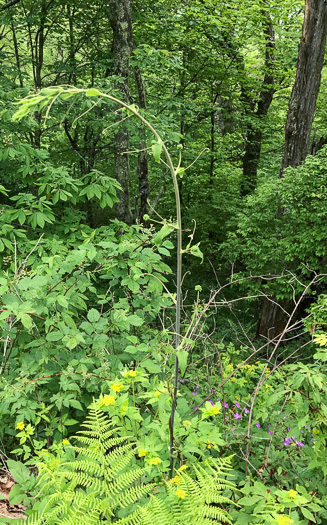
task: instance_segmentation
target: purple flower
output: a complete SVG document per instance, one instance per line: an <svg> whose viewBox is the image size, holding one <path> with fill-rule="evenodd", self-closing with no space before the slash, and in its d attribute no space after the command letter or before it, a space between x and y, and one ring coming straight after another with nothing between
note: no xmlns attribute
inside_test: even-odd
<svg viewBox="0 0 327 525"><path fill-rule="evenodd" d="M217 398L217 402L220 402L220 400L221 399Z"/></svg>
<svg viewBox="0 0 327 525"><path fill-rule="evenodd" d="M223 403L223 405L227 410L229 408L228 403Z"/></svg>
<svg viewBox="0 0 327 525"><path fill-rule="evenodd" d="M234 432L235 430L235 428L230 429Z"/></svg>
<svg viewBox="0 0 327 525"><path fill-rule="evenodd" d="M287 427L287 431L290 431L290 427Z"/></svg>
<svg viewBox="0 0 327 525"><path fill-rule="evenodd" d="M199 407L195 406L194 405L193 410L197 410L197 408Z"/></svg>
<svg viewBox="0 0 327 525"><path fill-rule="evenodd" d="M200 386L197 386L196 388L197 390L200 389Z"/></svg>
<svg viewBox="0 0 327 525"><path fill-rule="evenodd" d="M212 393L212 389L209 389L209 393Z"/></svg>
<svg viewBox="0 0 327 525"><path fill-rule="evenodd" d="M272 431L267 432L271 435L273 434Z"/></svg>
<svg viewBox="0 0 327 525"><path fill-rule="evenodd" d="M192 393L195 397L197 394L194 390Z"/></svg>
<svg viewBox="0 0 327 525"><path fill-rule="evenodd" d="M63 359L61 358L63 357L59 356L58 355L59 359Z"/></svg>
<svg viewBox="0 0 327 525"><path fill-rule="evenodd" d="M181 378L180 383L185 383L185 381L186 380L182 379Z"/></svg>
<svg viewBox="0 0 327 525"><path fill-rule="evenodd" d="M290 441L290 439L288 438L286 438L283 443L285 446L288 446Z"/></svg>
<svg viewBox="0 0 327 525"><path fill-rule="evenodd" d="M240 408L240 404L237 402L235 402L235 406L238 408Z"/></svg>
<svg viewBox="0 0 327 525"><path fill-rule="evenodd" d="M256 426L258 429L261 428L259 423L257 423Z"/></svg>
<svg viewBox="0 0 327 525"><path fill-rule="evenodd" d="M301 433L303 433L303 430L301 428Z"/></svg>
<svg viewBox="0 0 327 525"><path fill-rule="evenodd" d="M208 401L210 402L212 406L214 406L214 402L211 400Z"/></svg>
<svg viewBox="0 0 327 525"><path fill-rule="evenodd" d="M235 420L236 419L241 419L242 416L240 415L242 414L236 413L234 415Z"/></svg>
<svg viewBox="0 0 327 525"><path fill-rule="evenodd" d="M246 408L244 408L245 413L249 413L249 410Z"/></svg>
<svg viewBox="0 0 327 525"><path fill-rule="evenodd" d="M299 446L303 447L304 445L302 442L298 441L296 441L296 445Z"/></svg>

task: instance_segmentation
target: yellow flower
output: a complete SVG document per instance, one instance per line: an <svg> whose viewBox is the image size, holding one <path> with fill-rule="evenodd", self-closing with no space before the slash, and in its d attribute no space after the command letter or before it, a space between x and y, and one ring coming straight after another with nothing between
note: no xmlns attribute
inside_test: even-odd
<svg viewBox="0 0 327 525"><path fill-rule="evenodd" d="M69 445L70 444L69 440L65 439L62 441L63 445Z"/></svg>
<svg viewBox="0 0 327 525"><path fill-rule="evenodd" d="M192 423L190 421L186 420L184 421L183 422L183 426L187 428L188 426L192 426Z"/></svg>
<svg viewBox="0 0 327 525"><path fill-rule="evenodd" d="M260 364L260 361L256 361L258 362L255 362L255 364Z"/></svg>
<svg viewBox="0 0 327 525"><path fill-rule="evenodd" d="M115 398L112 396L108 395L104 395L102 400L100 401L102 406L107 406L111 405L115 403Z"/></svg>
<svg viewBox="0 0 327 525"><path fill-rule="evenodd" d="M170 484L174 485L173 484L177 485L181 483L181 479L178 475L174 477L169 481L169 485Z"/></svg>
<svg viewBox="0 0 327 525"><path fill-rule="evenodd" d="M131 377L135 377L137 376L137 372L134 370L130 370L132 371L129 371L128 375Z"/></svg>
<svg viewBox="0 0 327 525"><path fill-rule="evenodd" d="M20 422L18 423L17 424L17 429L22 430L25 428L25 424L24 422Z"/></svg>
<svg viewBox="0 0 327 525"><path fill-rule="evenodd" d="M113 389L114 391L119 393L124 387L124 385L122 384L113 384L111 387L112 391Z"/></svg>
<svg viewBox="0 0 327 525"><path fill-rule="evenodd" d="M295 498L297 495L297 491L291 489L291 491L290 489L288 493L290 497L291 498Z"/></svg>
<svg viewBox="0 0 327 525"><path fill-rule="evenodd" d="M180 499L185 499L186 496L186 492L185 491L181 489L177 489L176 493L177 497L182 498Z"/></svg>
<svg viewBox="0 0 327 525"><path fill-rule="evenodd" d="M140 458L145 456L147 452L145 449L139 449L138 451L138 455Z"/></svg>
<svg viewBox="0 0 327 525"><path fill-rule="evenodd" d="M182 471L188 468L188 466L184 464L184 465L181 466L178 470L178 471Z"/></svg>
<svg viewBox="0 0 327 525"><path fill-rule="evenodd" d="M158 457L156 458L154 458L150 460L150 465L157 465L161 463L163 461Z"/></svg>
<svg viewBox="0 0 327 525"><path fill-rule="evenodd" d="M238 402L240 399L240 397L236 395L235 398Z"/></svg>
<svg viewBox="0 0 327 525"><path fill-rule="evenodd" d="M236 380L235 376L234 378L233 376L231 379L232 382L235 382Z"/></svg>
<svg viewBox="0 0 327 525"><path fill-rule="evenodd" d="M219 414L220 412L220 411L217 407L213 406L210 408L210 412L215 415Z"/></svg>
<svg viewBox="0 0 327 525"><path fill-rule="evenodd" d="M290 525L294 523L294 520L293 520L286 515L281 515L277 517L276 521L278 525Z"/></svg>
<svg viewBox="0 0 327 525"><path fill-rule="evenodd" d="M156 389L155 396L155 397L159 397L162 393L161 391L157 390Z"/></svg>
<svg viewBox="0 0 327 525"><path fill-rule="evenodd" d="M272 386L267 384L264 386L267 388L272 388Z"/></svg>
<svg viewBox="0 0 327 525"><path fill-rule="evenodd" d="M312 430L312 433L315 434L319 434L320 432L320 430L315 428L315 429Z"/></svg>

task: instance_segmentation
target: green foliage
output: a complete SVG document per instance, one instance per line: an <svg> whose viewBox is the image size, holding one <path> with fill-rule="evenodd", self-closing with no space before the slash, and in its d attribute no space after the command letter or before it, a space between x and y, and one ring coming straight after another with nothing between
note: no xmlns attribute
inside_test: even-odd
<svg viewBox="0 0 327 525"><path fill-rule="evenodd" d="M37 501L28 512L28 520L13 520L18 524L34 525L77 524L94 525L105 520L123 525L133 524L146 525L151 522L155 524L183 524L186 518L193 525L210 523L214 520L232 523L224 506L234 504L224 493L233 491L235 485L226 479L230 470L230 459L221 460L207 465L194 467L195 480L182 469L171 481L159 485L150 499L144 497L150 492L154 492L155 484L146 482L148 468L141 468L135 464L135 447L125 435L121 436L118 428L114 428L101 408L106 405L106 399L102 398L91 405L89 415L75 439L78 445L72 445L67 441L64 451L60 458L41 451L40 456L44 460L38 464L39 474L36 485L41 488L37 494ZM17 476L15 462L11 462L12 474Z"/></svg>

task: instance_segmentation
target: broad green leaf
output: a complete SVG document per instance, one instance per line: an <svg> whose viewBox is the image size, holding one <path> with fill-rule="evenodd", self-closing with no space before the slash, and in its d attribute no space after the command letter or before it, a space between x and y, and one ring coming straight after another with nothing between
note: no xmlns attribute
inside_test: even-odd
<svg viewBox="0 0 327 525"><path fill-rule="evenodd" d="M179 367L182 375L184 375L186 369L188 357L188 352L185 350L178 350L176 353L179 363Z"/></svg>
<svg viewBox="0 0 327 525"><path fill-rule="evenodd" d="M87 316L88 320L92 323L97 322L100 318L100 314L96 309L92 309L88 312Z"/></svg>
<svg viewBox="0 0 327 525"><path fill-rule="evenodd" d="M156 246L158 246L162 243L163 239L169 235L170 235L171 232L174 231L175 227L169 224L164 224L157 234L155 235L154 239L153 239Z"/></svg>

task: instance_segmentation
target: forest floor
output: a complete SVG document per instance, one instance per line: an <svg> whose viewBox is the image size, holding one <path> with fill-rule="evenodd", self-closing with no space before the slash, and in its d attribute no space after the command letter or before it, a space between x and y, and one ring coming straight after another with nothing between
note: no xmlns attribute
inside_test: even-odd
<svg viewBox="0 0 327 525"><path fill-rule="evenodd" d="M15 480L4 470L0 470L0 518L7 517L9 521L9 519L20 518L25 518L24 513L25 508L22 504L16 505L10 505L9 500L9 495L11 488L15 485Z"/></svg>

